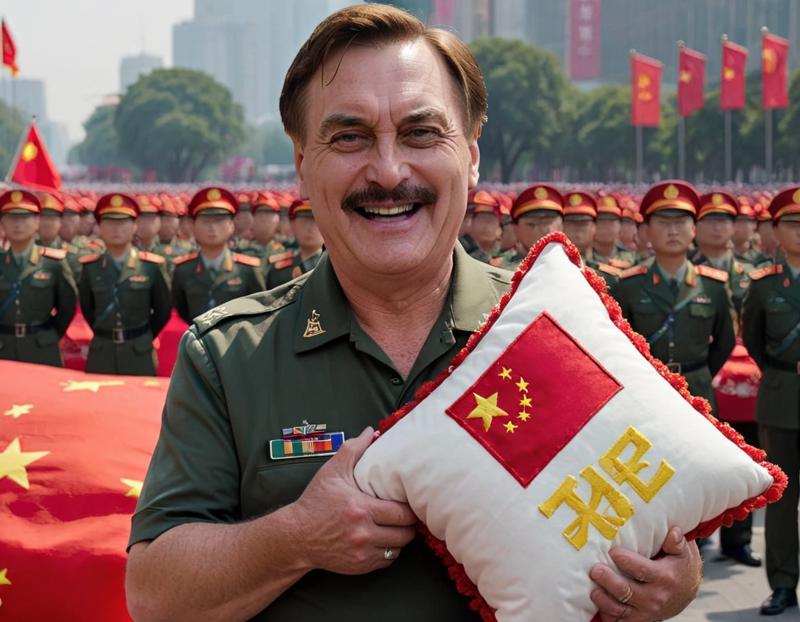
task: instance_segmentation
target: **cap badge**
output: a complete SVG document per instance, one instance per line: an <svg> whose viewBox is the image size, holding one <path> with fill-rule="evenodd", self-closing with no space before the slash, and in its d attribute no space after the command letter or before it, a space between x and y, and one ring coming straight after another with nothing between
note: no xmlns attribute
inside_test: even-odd
<svg viewBox="0 0 800 622"><path fill-rule="evenodd" d="M678 188L674 184L669 184L664 191L664 198L671 200L678 198L679 194Z"/></svg>
<svg viewBox="0 0 800 622"><path fill-rule="evenodd" d="M800 189L799 189L794 193L792 198L795 203L800 204Z"/></svg>
<svg viewBox="0 0 800 622"><path fill-rule="evenodd" d="M23 198L23 194L19 191L13 191L11 195L11 200L14 202L18 202L22 200Z"/></svg>
<svg viewBox="0 0 800 622"><path fill-rule="evenodd" d="M211 201L215 201L221 198L221 193L218 188L213 188L207 192L207 200Z"/></svg>
<svg viewBox="0 0 800 622"><path fill-rule="evenodd" d="M547 198L548 197L548 193L546 189L542 187L537 187L534 191L534 195L536 199L542 200Z"/></svg>
<svg viewBox="0 0 800 622"><path fill-rule="evenodd" d="M110 200L110 204L114 207L118 207L122 206L123 202L123 200L122 196L117 194L118 195L113 195Z"/></svg>
<svg viewBox="0 0 800 622"><path fill-rule="evenodd" d="M320 321L320 315L313 309L310 316L307 321L307 325L303 337L308 338L320 335L326 332L322 327Z"/></svg>
<svg viewBox="0 0 800 622"><path fill-rule="evenodd" d="M713 205L718 206L722 205L724 201L724 200L722 195L718 193L714 193L712 196L712 201Z"/></svg>

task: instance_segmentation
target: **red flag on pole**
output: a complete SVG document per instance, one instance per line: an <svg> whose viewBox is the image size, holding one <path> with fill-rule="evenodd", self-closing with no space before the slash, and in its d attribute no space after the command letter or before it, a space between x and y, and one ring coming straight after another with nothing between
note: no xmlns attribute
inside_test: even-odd
<svg viewBox="0 0 800 622"><path fill-rule="evenodd" d="M704 86L706 55L686 47L680 47L679 54L678 107L680 116L688 116L704 106Z"/></svg>
<svg viewBox="0 0 800 622"><path fill-rule="evenodd" d="M781 37L771 34L765 30L762 39L762 105L764 109L771 109L786 108L789 102L788 95L788 66L789 41Z"/></svg>
<svg viewBox="0 0 800 622"><path fill-rule="evenodd" d="M16 63L16 46L5 21L6 20L2 20L2 59L3 65L8 66L11 70L14 76L18 75L19 69Z"/></svg>
<svg viewBox="0 0 800 622"><path fill-rule="evenodd" d="M745 108L745 68L748 50L741 46L723 39L722 46L722 57L720 105L721 110L735 110Z"/></svg>
<svg viewBox="0 0 800 622"><path fill-rule="evenodd" d="M661 62L651 58L634 52L631 56L631 93L632 97L631 116L631 123L635 126L642 126L657 127L660 122L660 91L662 70L663 66Z"/></svg>
<svg viewBox="0 0 800 622"><path fill-rule="evenodd" d="M10 180L27 187L46 191L59 190L61 185L61 179L58 171L52 161L41 136L34 122L31 122L28 130L27 137L17 155L16 161L12 166Z"/></svg>

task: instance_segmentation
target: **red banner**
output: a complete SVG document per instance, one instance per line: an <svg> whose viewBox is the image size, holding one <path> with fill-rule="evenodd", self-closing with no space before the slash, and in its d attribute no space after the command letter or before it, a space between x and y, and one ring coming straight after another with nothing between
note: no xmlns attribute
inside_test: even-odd
<svg viewBox="0 0 800 622"><path fill-rule="evenodd" d="M631 94L632 98L631 113L631 123L635 126L657 127L660 123L660 93L662 70L663 66L661 62L646 56L634 52L631 56Z"/></svg>
<svg viewBox="0 0 800 622"><path fill-rule="evenodd" d="M584 80L596 78L600 75L601 67L601 13L600 0L570 0L569 7L569 34L570 38L569 53L569 75L572 80Z"/></svg>
<svg viewBox="0 0 800 622"><path fill-rule="evenodd" d="M49 620L63 622L102 620L110 622L128 621L124 589L124 573L130 521L158 434L168 380L145 377L86 374L72 370L0 360L0 482L0 620Z"/></svg>
<svg viewBox="0 0 800 622"><path fill-rule="evenodd" d="M746 63L748 52L746 48L728 41L722 41L722 52L720 110L737 110L745 107L745 81Z"/></svg>
<svg viewBox="0 0 800 622"><path fill-rule="evenodd" d="M17 155L17 161L13 166L11 180L21 185L34 189L48 191L59 190L61 185L61 179L57 169L51 159L35 123L31 123L25 142Z"/></svg>
<svg viewBox="0 0 800 622"><path fill-rule="evenodd" d="M762 105L764 109L774 109L785 108L789 105L788 92L788 67L789 41L783 38L766 32L762 38Z"/></svg>
<svg viewBox="0 0 800 622"><path fill-rule="evenodd" d="M699 52L682 46L679 51L678 98L679 115L687 117L704 106L704 88L706 56Z"/></svg>
<svg viewBox="0 0 800 622"><path fill-rule="evenodd" d="M5 20L2 20L2 59L3 65L8 66L11 70L14 76L18 75L19 69L16 63L16 46L14 41L6 24Z"/></svg>

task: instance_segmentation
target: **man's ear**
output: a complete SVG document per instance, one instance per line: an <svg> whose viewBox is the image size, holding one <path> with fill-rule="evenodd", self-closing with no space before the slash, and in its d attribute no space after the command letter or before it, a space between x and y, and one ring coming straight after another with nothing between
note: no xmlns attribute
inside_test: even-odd
<svg viewBox="0 0 800 622"><path fill-rule="evenodd" d="M479 179L480 150L478 144L478 138L480 135L480 128L476 132L475 136L469 146L470 160L470 164L468 186L471 189L477 186Z"/></svg>
<svg viewBox="0 0 800 622"><path fill-rule="evenodd" d="M294 163L298 184L298 189L301 196L307 196L304 186L304 179L303 168L304 156L303 147L297 139L292 139L294 155Z"/></svg>

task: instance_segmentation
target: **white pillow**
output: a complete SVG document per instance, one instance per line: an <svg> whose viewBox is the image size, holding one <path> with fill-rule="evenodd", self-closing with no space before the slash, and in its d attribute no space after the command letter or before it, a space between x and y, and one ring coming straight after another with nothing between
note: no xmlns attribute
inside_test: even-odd
<svg viewBox="0 0 800 622"><path fill-rule="evenodd" d="M614 566L607 552L618 545L651 557L657 554L670 526L678 526L691 537L710 534L715 528L779 498L787 482L784 474L729 427L711 418L706 400L689 396L684 378L672 375L649 355L644 338L633 333L599 277L588 269L580 270L580 255L562 234L550 234L535 247L516 273L511 290L443 376L420 392L418 399L382 422L381 433L356 466L355 477L361 489L380 498L407 502L429 531L429 543L442 556L458 586L486 618L505 622L539 620L590 621L597 611L590 599L589 569L599 561ZM586 514L578 525L576 507L591 505L590 480L604 495L595 506L605 516ZM624 471L630 461L642 467L637 473Z"/></svg>

